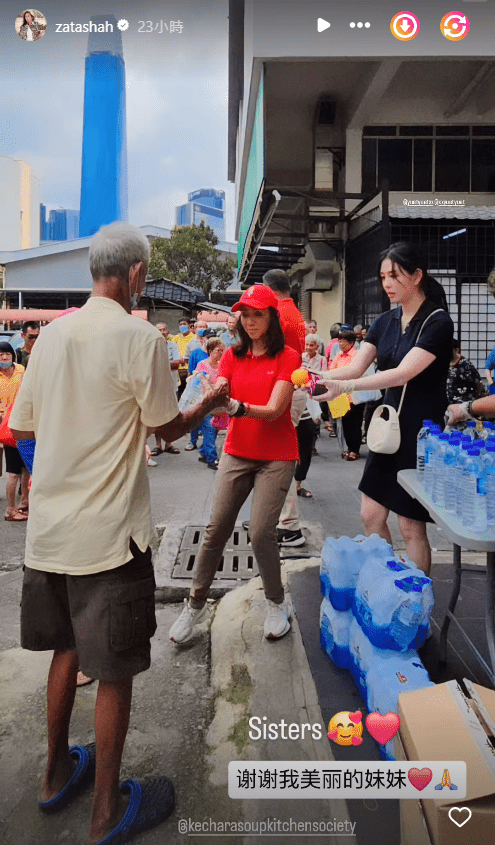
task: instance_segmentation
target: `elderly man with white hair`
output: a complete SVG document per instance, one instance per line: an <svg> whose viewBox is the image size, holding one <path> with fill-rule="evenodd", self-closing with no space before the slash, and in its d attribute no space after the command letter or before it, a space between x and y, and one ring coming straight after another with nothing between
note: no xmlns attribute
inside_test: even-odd
<svg viewBox="0 0 495 845"><path fill-rule="evenodd" d="M21 610L21 645L28 650L54 650L47 687L48 759L38 798L40 810L53 812L64 807L95 777L95 787L88 842L123 841L164 820L174 809L174 789L167 777L141 782L131 779L119 786L120 763L129 722L133 676L150 667L150 640L155 631L154 580L150 544L152 529L145 451L146 438L153 430L168 443L190 431L214 408L226 404L227 388L206 386L201 403L186 413L179 413L165 342L156 327L130 315L145 287L151 247L140 229L121 222L102 227L93 239L88 253L94 291L85 306L44 328L35 346L10 419L11 428L17 441L36 440ZM78 668L100 682L95 707L95 744L69 747L68 738Z"/></svg>

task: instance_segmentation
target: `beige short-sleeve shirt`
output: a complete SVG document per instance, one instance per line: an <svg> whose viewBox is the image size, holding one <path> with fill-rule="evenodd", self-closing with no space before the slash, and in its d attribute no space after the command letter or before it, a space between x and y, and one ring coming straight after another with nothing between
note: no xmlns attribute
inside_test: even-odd
<svg viewBox="0 0 495 845"><path fill-rule="evenodd" d="M36 444L26 544L25 566L44 571L82 575L115 568L130 560L129 541L131 536L143 552L153 536L148 476L144 449L147 427L157 427L170 421L179 413L166 345L157 329L148 323L130 315L115 301L102 297L91 297L82 309L54 321L42 331L34 347L11 417L12 429L36 432Z"/></svg>

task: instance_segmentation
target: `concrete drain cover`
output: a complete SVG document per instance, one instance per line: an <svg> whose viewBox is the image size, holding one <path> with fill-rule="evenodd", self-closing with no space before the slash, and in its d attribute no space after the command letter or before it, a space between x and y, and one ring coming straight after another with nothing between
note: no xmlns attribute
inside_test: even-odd
<svg viewBox="0 0 495 845"><path fill-rule="evenodd" d="M258 568L251 545L247 539L247 532L240 526L236 526L227 543L214 579L221 580L248 580L258 574ZM187 526L182 539L172 573L172 578L191 578L205 531L205 526Z"/></svg>

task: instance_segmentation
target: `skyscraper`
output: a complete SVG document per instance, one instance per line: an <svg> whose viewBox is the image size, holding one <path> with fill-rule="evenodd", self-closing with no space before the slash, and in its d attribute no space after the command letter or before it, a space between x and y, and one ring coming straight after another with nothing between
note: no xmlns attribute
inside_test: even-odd
<svg viewBox="0 0 495 845"><path fill-rule="evenodd" d="M122 46L122 38L114 15L102 16L92 16L93 23L112 23L113 32L91 32L88 39L88 53L85 60L85 81L80 216L79 236L83 237L93 235L102 225L119 220L127 221L127 159L126 136L125 67Z"/></svg>
<svg viewBox="0 0 495 845"><path fill-rule="evenodd" d="M210 189L200 189L188 194L188 202L181 206L175 207L175 222L177 226L190 225L198 225L202 221L213 229L220 242L225 240L225 192L220 190Z"/></svg>

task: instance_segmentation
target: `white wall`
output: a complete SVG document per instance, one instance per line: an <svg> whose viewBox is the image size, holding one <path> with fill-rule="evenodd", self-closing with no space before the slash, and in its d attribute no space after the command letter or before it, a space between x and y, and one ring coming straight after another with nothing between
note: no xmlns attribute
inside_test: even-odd
<svg viewBox="0 0 495 845"><path fill-rule="evenodd" d="M0 251L20 250L21 246L21 206L20 202L21 192L21 172L18 162L11 158L0 156Z"/></svg>
<svg viewBox="0 0 495 845"><path fill-rule="evenodd" d="M38 291L62 291L73 290L90 291L92 287L92 281L89 269L88 257L89 246L78 250L24 260L9 262L6 268L6 289L15 290Z"/></svg>

